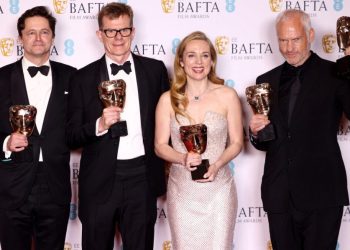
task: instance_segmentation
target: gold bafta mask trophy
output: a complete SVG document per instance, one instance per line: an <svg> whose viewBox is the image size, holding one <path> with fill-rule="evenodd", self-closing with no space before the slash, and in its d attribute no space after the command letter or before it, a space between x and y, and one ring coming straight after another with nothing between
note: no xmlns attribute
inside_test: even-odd
<svg viewBox="0 0 350 250"><path fill-rule="evenodd" d="M272 100L272 89L269 83L262 83L260 84L254 85L246 88L246 94L247 100L252 109L254 114L262 114L268 116L271 108ZM258 132L258 141L262 142L274 140L275 138L275 134L273 125L270 122L266 127Z"/></svg>
<svg viewBox="0 0 350 250"><path fill-rule="evenodd" d="M173 12L174 7L175 3L175 0L161 0L161 2L162 8L164 13L169 13Z"/></svg>
<svg viewBox="0 0 350 250"><path fill-rule="evenodd" d="M1 39L0 40L0 50L2 55L5 56L11 56L11 55L13 51L14 43L14 39L10 38L3 38Z"/></svg>
<svg viewBox="0 0 350 250"><path fill-rule="evenodd" d="M100 98L105 108L112 106L115 106L120 108L124 108L126 95L126 84L124 80L118 79L119 80L104 81L99 84L98 89ZM128 134L126 121L121 120L114 124L110 128L111 137L114 138L122 136L127 136Z"/></svg>
<svg viewBox="0 0 350 250"><path fill-rule="evenodd" d="M194 125L180 126L180 133L181 139L183 142L188 152L194 152L200 154L201 154L206 151L207 141L207 128L205 124L198 124ZM200 165L196 166L198 168L197 169L191 172L192 178L192 180L204 179L204 175L207 171L209 166L209 162L208 159L203 159Z"/></svg>
<svg viewBox="0 0 350 250"><path fill-rule="evenodd" d="M34 106L30 105L14 105L9 108L9 118L13 131L16 132L20 133L29 137L32 133L34 129L35 125L35 119L37 111L37 110Z"/></svg>
<svg viewBox="0 0 350 250"><path fill-rule="evenodd" d="M337 21L337 27L336 31L337 35L337 42L340 49L340 50L344 51L346 48L350 47L350 17L345 16L341 16ZM341 58L336 61L338 75L345 78L350 79L350 55L348 55Z"/></svg>

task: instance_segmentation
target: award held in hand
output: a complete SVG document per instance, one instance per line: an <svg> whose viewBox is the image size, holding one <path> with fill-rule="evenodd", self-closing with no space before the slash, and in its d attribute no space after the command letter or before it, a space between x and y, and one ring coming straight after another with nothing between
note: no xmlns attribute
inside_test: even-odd
<svg viewBox="0 0 350 250"><path fill-rule="evenodd" d="M105 108L112 106L115 106L120 108L124 108L126 95L126 84L124 80L118 79L119 80L104 81L99 84L98 89L100 98ZM110 128L111 137L114 138L122 136L128 136L127 124L125 120L121 120L114 124Z"/></svg>
<svg viewBox="0 0 350 250"><path fill-rule="evenodd" d="M246 94L247 100L252 109L254 114L262 114L268 116L270 111L272 100L272 89L269 83L262 83L260 84L254 85L246 88ZM258 132L258 140L261 142L270 141L275 139L275 134L273 124L269 123L267 126Z"/></svg>
<svg viewBox="0 0 350 250"><path fill-rule="evenodd" d="M337 42L340 50L344 51L346 48L350 47L350 17L345 16L341 16L337 21L337 26L336 30L337 36ZM350 79L350 55L348 55L341 58L336 61L338 75L345 78Z"/></svg>
<svg viewBox="0 0 350 250"><path fill-rule="evenodd" d="M14 105L9 108L9 118L13 131L16 132L20 133L28 137L31 135L35 127L35 119L37 111L37 110L34 106L30 105Z"/></svg>
<svg viewBox="0 0 350 250"><path fill-rule="evenodd" d="M200 154L204 153L206 149L207 143L207 128L205 124L198 124L194 125L180 126L180 133L181 139L183 142L188 152L194 152ZM192 180L205 179L203 176L208 171L209 165L209 160L207 159L203 159L200 165L194 166L198 168L192 172L191 170Z"/></svg>

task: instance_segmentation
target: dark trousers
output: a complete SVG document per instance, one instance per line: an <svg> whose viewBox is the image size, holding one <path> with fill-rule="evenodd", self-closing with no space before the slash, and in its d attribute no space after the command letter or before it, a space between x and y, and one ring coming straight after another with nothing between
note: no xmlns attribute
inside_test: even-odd
<svg viewBox="0 0 350 250"><path fill-rule="evenodd" d="M154 230L157 210L156 199L151 193L149 187L143 157L131 160L121 161L117 161L116 168L115 179L112 192L108 202L101 204L89 204L89 207L83 207L85 216L82 219L82 250L112 250L114 245L114 240L117 227L122 237L124 250L153 250Z"/></svg>
<svg viewBox="0 0 350 250"><path fill-rule="evenodd" d="M289 211L284 213L268 213L269 227L273 250L332 250L336 249L337 242L343 210L343 206L335 207L321 208L309 211L299 211L291 204Z"/></svg>
<svg viewBox="0 0 350 250"><path fill-rule="evenodd" d="M39 171L27 200L22 206L14 210L0 210L0 240L2 250L30 250L33 244L35 250L62 250L64 247L67 225L69 216L69 204L65 205L58 205L53 202L53 197L51 196L48 188L46 175L41 171ZM43 167L40 163L39 169Z"/></svg>

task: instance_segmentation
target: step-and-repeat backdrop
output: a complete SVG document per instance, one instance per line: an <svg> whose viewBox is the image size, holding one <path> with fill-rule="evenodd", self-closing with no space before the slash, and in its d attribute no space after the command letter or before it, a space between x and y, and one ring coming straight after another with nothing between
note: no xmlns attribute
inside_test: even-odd
<svg viewBox="0 0 350 250"><path fill-rule="evenodd" d="M245 88L255 83L255 79L259 75L283 62L283 58L279 54L277 40L274 27L274 20L280 11L292 8L303 10L310 14L316 33L316 37L312 49L322 57L334 61L343 56L336 43L336 20L341 16L350 15L350 0L150 0L146 1L132 0L119 1L131 5L135 13L136 36L131 49L134 53L163 60L171 74L175 50L181 39L192 31L199 30L204 31L215 45L219 55L217 71L229 87L235 88L241 99L245 121L245 133L248 133L248 122L252 112L245 99ZM50 8L57 19L56 37L50 58L80 68L97 59L103 54L103 49L94 32L98 29L96 15L102 6L111 1L105 0L0 0L0 67L19 59L23 54L23 50L17 40L16 22L18 18L26 9L39 5L44 5ZM240 155L229 164L235 179L238 192L238 211L234 236L234 250L267 250L272 249L270 244L267 217L262 207L260 196L260 187L265 154L256 150L249 144L246 136L244 149ZM79 152L72 152L71 163L71 178L73 194L65 250L81 250L81 226L77 212L78 203L77 182L79 171ZM172 249L166 205L166 196L158 199L158 215L155 238L155 249ZM339 126L338 140L342 150L349 177L350 171L350 148L350 127L346 121ZM345 206L337 250L350 249L350 208ZM120 237L116 235L116 249L123 249Z"/></svg>

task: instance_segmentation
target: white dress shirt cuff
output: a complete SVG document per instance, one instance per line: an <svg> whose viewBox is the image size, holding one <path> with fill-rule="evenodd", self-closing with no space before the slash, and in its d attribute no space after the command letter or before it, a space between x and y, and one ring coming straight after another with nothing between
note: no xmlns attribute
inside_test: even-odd
<svg viewBox="0 0 350 250"><path fill-rule="evenodd" d="M96 131L95 129L96 133L95 132L96 136L101 136L107 133L108 131L109 130L105 130L99 133L98 130L99 126L99 122L101 118L98 118L96 122Z"/></svg>
<svg viewBox="0 0 350 250"><path fill-rule="evenodd" d="M10 158L12 152L10 151L8 151L7 145L8 139L9 141L10 136L7 136L4 141L3 144L3 151L5 155L6 160L7 159Z"/></svg>

